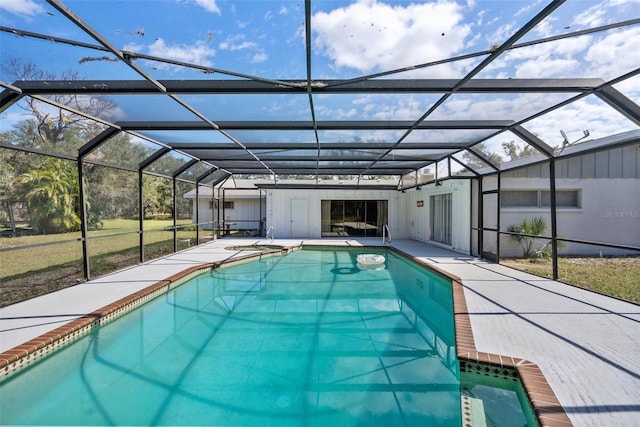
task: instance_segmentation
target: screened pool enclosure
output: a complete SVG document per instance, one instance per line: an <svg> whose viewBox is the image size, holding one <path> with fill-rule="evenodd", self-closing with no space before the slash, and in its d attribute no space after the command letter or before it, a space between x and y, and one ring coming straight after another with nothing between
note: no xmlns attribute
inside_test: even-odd
<svg viewBox="0 0 640 427"><path fill-rule="evenodd" d="M0 154L0 260L2 267L3 305L229 235L261 239L271 229L276 238L380 237L385 226L395 238L415 239L492 260L540 258L545 277L568 281L561 259L637 259L640 254L640 45L640 14L634 2L554 1L543 4L516 2L449 2L319 1L291 2L91 1L3 1L0 40L2 46Z"/></svg>

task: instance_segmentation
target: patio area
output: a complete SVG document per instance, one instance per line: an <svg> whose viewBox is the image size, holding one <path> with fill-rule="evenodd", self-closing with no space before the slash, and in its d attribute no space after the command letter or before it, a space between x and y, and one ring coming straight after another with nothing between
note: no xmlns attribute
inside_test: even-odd
<svg viewBox="0 0 640 427"><path fill-rule="evenodd" d="M638 306L557 282L530 275L476 258L407 239L393 240L391 246L461 278L476 344L478 351L506 355L531 361L539 366L575 426L635 426L640 424L640 404L637 397L640 386L640 373L636 358L640 351L640 310ZM224 248L236 245L266 244L272 241L242 238L217 240L49 294L0 309L0 352L5 351L191 267L245 255L247 251L229 251ZM360 246L382 245L380 239L325 239L319 240L277 239L273 243L285 246L296 246L300 244Z"/></svg>

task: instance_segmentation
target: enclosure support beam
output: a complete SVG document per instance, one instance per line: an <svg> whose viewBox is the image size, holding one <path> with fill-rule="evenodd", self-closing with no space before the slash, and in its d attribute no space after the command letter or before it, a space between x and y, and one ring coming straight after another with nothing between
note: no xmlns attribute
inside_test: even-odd
<svg viewBox="0 0 640 427"><path fill-rule="evenodd" d="M481 175L478 179L478 210L477 214L478 218L478 255L481 259L484 251L483 243L483 229L484 225L483 220L484 215L483 214L483 200L484 196L483 191L483 179L484 179Z"/></svg>
<svg viewBox="0 0 640 427"><path fill-rule="evenodd" d="M501 172L498 172L497 177L496 205L496 213L497 211L496 220L496 262L499 263L500 261L500 255L501 223L501 200L500 196L501 190Z"/></svg>
<svg viewBox="0 0 640 427"><path fill-rule="evenodd" d="M12 90L4 90L0 95L0 113L4 112L7 109L19 101L24 96L21 92L17 92Z"/></svg>
<svg viewBox="0 0 640 427"><path fill-rule="evenodd" d="M549 160L550 193L551 227L551 239L552 261L552 280L558 280L558 262L557 227L557 216L556 193L556 183L555 162L554 158Z"/></svg>
<svg viewBox="0 0 640 427"><path fill-rule="evenodd" d="M544 154L547 158L553 157L554 153L554 149L548 145L536 136L520 125L516 125L510 128L511 132L518 136L531 146Z"/></svg>
<svg viewBox="0 0 640 427"><path fill-rule="evenodd" d="M139 237L139 262L142 263L144 262L144 238L143 234L144 218L144 212L143 189L143 170L141 166L138 171L138 199L139 221L139 227L138 231Z"/></svg>
<svg viewBox="0 0 640 427"><path fill-rule="evenodd" d="M83 268L84 280L90 280L90 269L87 236L88 229L86 207L86 198L84 182L83 157L79 155L77 159L77 166L79 183L79 209L81 224L81 242L82 246Z"/></svg>
<svg viewBox="0 0 640 427"><path fill-rule="evenodd" d="M196 235L196 245L200 245L200 234L199 229L200 231L199 208L199 188L200 186L198 182L197 184L196 182L194 207L191 208L195 210ZM213 194L213 190L212 188L212 192Z"/></svg>
<svg viewBox="0 0 640 427"><path fill-rule="evenodd" d="M177 244L177 201L176 203L177 183L175 175L172 179L172 207L173 215L172 213L173 221L173 252L177 252L178 249Z"/></svg>
<svg viewBox="0 0 640 427"><path fill-rule="evenodd" d="M467 182L469 182L470 191L469 192L469 216L470 220L469 225L470 226L469 233L469 254L473 256L473 225L474 205L473 194L474 182L477 182L477 180L471 179Z"/></svg>
<svg viewBox="0 0 640 427"><path fill-rule="evenodd" d="M595 95L610 106L615 109L637 125L640 126L640 106L617 90L609 85L596 91Z"/></svg>
<svg viewBox="0 0 640 427"><path fill-rule="evenodd" d="M88 142L78 149L77 163L79 191L79 205L81 236L83 263L83 271L85 280L90 280L90 269L88 243L88 225L86 208L87 202L83 165L84 158L95 149L119 132L119 129L110 127L105 130L93 138Z"/></svg>

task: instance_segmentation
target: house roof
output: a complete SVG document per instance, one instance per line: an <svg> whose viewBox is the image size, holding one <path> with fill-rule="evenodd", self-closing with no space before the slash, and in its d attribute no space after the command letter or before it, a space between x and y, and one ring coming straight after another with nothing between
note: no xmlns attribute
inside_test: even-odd
<svg viewBox="0 0 640 427"><path fill-rule="evenodd" d="M633 52L640 42L640 16L626 3L573 2L555 1L523 7L519 2L502 1L482 9L473 2L386 3L378 0L351 2L292 1L231 4L218 2L124 1L108 5L115 13L105 14L94 3L52 0L46 3L5 1L0 37L4 65L0 81L0 110L7 116L2 132L24 119L24 103L44 105L39 123L63 126L77 118L94 121L99 130L77 150L80 157L98 163L100 149L123 134L147 149L145 157L129 168L215 185L231 177L269 177L264 186L283 186L288 178L300 179L290 186L345 185L325 181L353 180L355 189L367 184L398 189L419 184L426 176L435 179L496 173L510 160L507 148L522 154L520 164L559 157L588 140L599 140L598 147L621 143L617 135L640 130L640 57ZM46 70L15 76L16 58L24 64L31 60ZM0 141L1 147L17 149L16 143ZM169 158L172 166L157 166ZM421 20L410 18L420 12Z"/></svg>
<svg viewBox="0 0 640 427"><path fill-rule="evenodd" d="M329 180L297 179L281 180L279 179L275 182L268 179L231 179L221 182L217 187L201 186L198 190L199 197L211 197L220 198L224 197L229 199L242 198L256 198L261 197L265 194L262 190L278 188L281 189L306 189L310 188L321 189L360 189L371 188L379 190L397 190L398 186L397 181L390 179L362 180L343 180L335 179ZM196 198L196 190L194 189L184 194L183 197L188 198Z"/></svg>

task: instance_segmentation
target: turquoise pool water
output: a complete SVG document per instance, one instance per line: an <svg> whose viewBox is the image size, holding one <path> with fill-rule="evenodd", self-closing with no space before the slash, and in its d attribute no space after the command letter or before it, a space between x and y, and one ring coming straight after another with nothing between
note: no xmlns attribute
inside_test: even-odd
<svg viewBox="0 0 640 427"><path fill-rule="evenodd" d="M258 261L226 266L197 277L85 337L0 385L0 424L97 425L419 426L461 426L459 366L455 356L451 288L448 281L401 257L387 252L384 269L360 269L355 258L363 250L303 250L283 256L265 257Z"/></svg>

